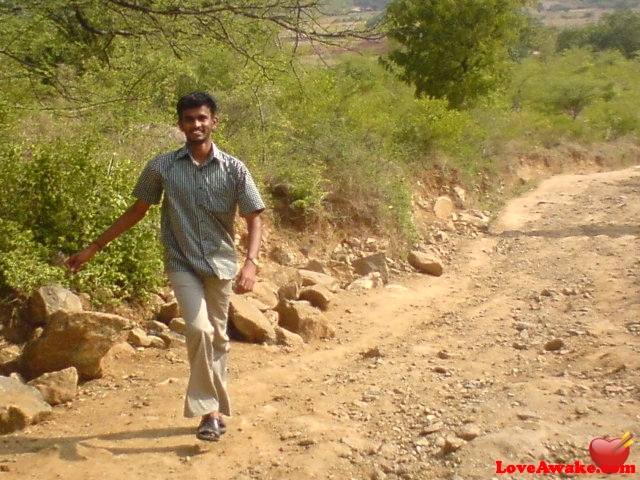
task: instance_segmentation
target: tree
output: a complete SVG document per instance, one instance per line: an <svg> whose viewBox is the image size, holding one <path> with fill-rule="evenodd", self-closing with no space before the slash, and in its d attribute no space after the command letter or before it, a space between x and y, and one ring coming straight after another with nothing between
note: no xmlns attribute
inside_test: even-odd
<svg viewBox="0 0 640 480"><path fill-rule="evenodd" d="M0 72L5 72L5 79L19 77L39 88L43 86L54 89L55 94L71 100L78 93L69 90L70 80L86 74L91 75L102 68L114 71L128 68L116 61L123 57L135 58L136 51L151 49L162 54L163 58L172 57L179 59L198 57L202 52L221 51L233 53L238 65L251 64L265 74L276 69L289 68L290 57L302 44L331 43L346 38L369 38L376 35L364 25L340 29L323 20L321 0L273 0L269 2L257 2L250 0L220 0L215 2L162 0L0 0ZM24 32L38 32L34 36Z"/></svg>
<svg viewBox="0 0 640 480"><path fill-rule="evenodd" d="M519 29L524 23L523 7L527 4L527 0L392 0L387 7L385 30L394 43L388 55L382 59L383 63L403 81L414 86L416 97L428 96L447 99L451 107L463 107L500 86L506 80L509 66L509 47L517 38Z"/></svg>
<svg viewBox="0 0 640 480"><path fill-rule="evenodd" d="M558 35L557 44L558 51L562 51L576 47L588 47L597 51L608 50L618 50L627 58L631 59L637 56L640 49L640 13L627 11L619 11L603 15L597 25L588 25L581 28L565 29Z"/></svg>

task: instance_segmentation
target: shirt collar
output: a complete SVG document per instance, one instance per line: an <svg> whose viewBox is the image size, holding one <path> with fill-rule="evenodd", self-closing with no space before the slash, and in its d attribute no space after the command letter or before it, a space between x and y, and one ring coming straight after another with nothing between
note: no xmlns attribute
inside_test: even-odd
<svg viewBox="0 0 640 480"><path fill-rule="evenodd" d="M210 162L215 159L220 165L224 169L226 166L227 161L225 156L221 154L218 148L215 143L212 143L212 150L208 159L203 163L206 164ZM186 144L178 151L178 158L188 157L194 164L200 165L195 159Z"/></svg>

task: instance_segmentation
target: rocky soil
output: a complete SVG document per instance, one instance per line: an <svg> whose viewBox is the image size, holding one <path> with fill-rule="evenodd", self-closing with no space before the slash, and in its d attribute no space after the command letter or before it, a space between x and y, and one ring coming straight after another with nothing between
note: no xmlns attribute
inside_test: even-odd
<svg viewBox="0 0 640 480"><path fill-rule="evenodd" d="M194 421L180 417L188 367L183 348L113 351L103 378L82 384L75 400L56 407L49 420L0 438L0 479L199 479L372 479L430 479L472 480L532 478L532 474L497 474L496 461L507 464L591 462L588 449L592 438L617 438L627 431L640 431L640 167L620 171L578 175L556 175L508 204L484 231L462 235L453 228L440 237L450 253L442 277L414 274L393 275L383 288L340 291L326 313L336 330L336 337L298 347L265 346L233 342L230 377L235 413L228 421L229 430L219 443L205 444L194 439ZM640 463L639 444L632 445L628 463ZM590 478L611 478L594 473Z"/></svg>

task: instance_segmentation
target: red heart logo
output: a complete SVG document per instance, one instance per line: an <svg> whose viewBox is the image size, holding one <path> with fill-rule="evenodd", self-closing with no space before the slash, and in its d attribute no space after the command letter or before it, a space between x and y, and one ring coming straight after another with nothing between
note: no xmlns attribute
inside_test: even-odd
<svg viewBox="0 0 640 480"><path fill-rule="evenodd" d="M621 438L617 438L612 440L608 440L601 438L597 438L592 440L589 446L589 451L591 458L596 465L601 468L605 466L620 466L624 465L630 453L630 447L620 447L614 453L614 449L621 443Z"/></svg>

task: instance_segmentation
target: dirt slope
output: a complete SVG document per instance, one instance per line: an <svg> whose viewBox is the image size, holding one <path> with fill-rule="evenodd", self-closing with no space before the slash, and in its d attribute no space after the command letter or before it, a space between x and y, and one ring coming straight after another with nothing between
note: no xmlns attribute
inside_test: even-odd
<svg viewBox="0 0 640 480"><path fill-rule="evenodd" d="M180 417L187 366L183 349L116 354L104 379L85 384L73 404L56 408L52 420L0 438L0 479L262 479L452 479L532 478L533 474L497 475L495 463L590 462L588 445L595 437L616 438L628 430L640 432L640 167L609 173L556 176L508 204L487 233L458 242L455 256L442 277L414 276L393 279L384 290L341 293L328 313L338 330L336 339L294 350L233 343L230 378L236 416L228 420L229 431L218 444L205 445L194 439L194 422ZM640 464L640 446L633 444L628 462Z"/></svg>

